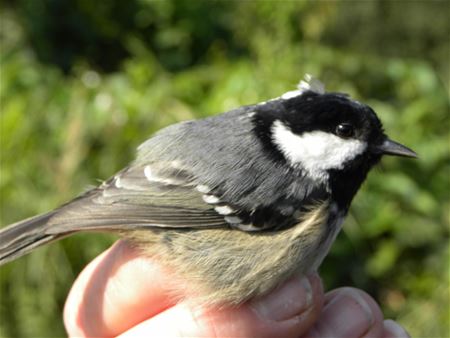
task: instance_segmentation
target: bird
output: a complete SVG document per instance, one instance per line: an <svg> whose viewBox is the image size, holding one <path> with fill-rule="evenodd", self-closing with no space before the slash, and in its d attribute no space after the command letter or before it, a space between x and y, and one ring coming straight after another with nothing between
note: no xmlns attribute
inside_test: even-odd
<svg viewBox="0 0 450 338"><path fill-rule="evenodd" d="M213 305L217 304L236 305L269 292L295 274L306 275L317 270L338 234L353 199L371 169L386 155L416 158L417 154L407 147L388 138L374 110L344 93L328 92L320 81L307 74L297 88L271 100L241 107L203 119L180 122L164 128L138 147L135 160L109 179L54 210L13 224L0 231L0 266L41 246L80 231L114 232L125 238L144 255L157 258L162 264L171 268L201 303Z"/></svg>

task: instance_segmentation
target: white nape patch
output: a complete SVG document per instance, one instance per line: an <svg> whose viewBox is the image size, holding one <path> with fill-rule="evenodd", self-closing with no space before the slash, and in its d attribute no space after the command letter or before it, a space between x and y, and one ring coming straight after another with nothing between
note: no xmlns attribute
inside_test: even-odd
<svg viewBox="0 0 450 338"><path fill-rule="evenodd" d="M314 92L318 94L324 94L325 92L325 87L323 83L309 74L305 74L304 78L305 79L300 81L297 87L299 91L305 92L306 91L310 91Z"/></svg>
<svg viewBox="0 0 450 338"><path fill-rule="evenodd" d="M281 99L287 100L298 96L302 94L304 92L300 90L293 90L295 91L291 91L284 93L285 94L281 95Z"/></svg>
<svg viewBox="0 0 450 338"><path fill-rule="evenodd" d="M209 204L216 204L220 202L219 198L213 195L203 195L202 197L205 202Z"/></svg>
<svg viewBox="0 0 450 338"><path fill-rule="evenodd" d="M275 121L272 127L272 138L274 142L282 152L287 160L294 166L300 166L306 170L310 177L320 180L324 180L328 177L327 170L332 169L342 169L345 163L363 152L367 147L367 143L356 139L344 139L330 133L319 131L306 132L300 135L295 134L285 125L280 121Z"/></svg>
<svg viewBox="0 0 450 338"><path fill-rule="evenodd" d="M222 215L228 215L233 213L234 211L233 209L228 206L224 205L226 206L218 206L214 208L216 212L217 212Z"/></svg>
<svg viewBox="0 0 450 338"><path fill-rule="evenodd" d="M144 174L148 181L153 182L167 184L171 185L176 183L174 182L176 181L169 179L163 178L158 176L154 173L149 165L147 165L144 169Z"/></svg>
<svg viewBox="0 0 450 338"><path fill-rule="evenodd" d="M196 188L197 191L202 193L204 194L208 194L211 190L208 186L204 185L197 185Z"/></svg>
<svg viewBox="0 0 450 338"><path fill-rule="evenodd" d="M325 87L323 83L309 74L305 74L304 79L299 82L296 90L289 91L276 98L261 102L255 105L260 106L272 101L275 101L280 99L284 100L288 100L292 98L297 97L301 95L307 91L311 91L320 94L325 94Z"/></svg>
<svg viewBox="0 0 450 338"><path fill-rule="evenodd" d="M300 81L298 85L297 86L297 90L290 91L283 94L280 98L284 100L286 100L302 95L305 91L310 91L314 92L318 94L324 94L325 92L325 87L323 83L309 74L305 74L304 79Z"/></svg>

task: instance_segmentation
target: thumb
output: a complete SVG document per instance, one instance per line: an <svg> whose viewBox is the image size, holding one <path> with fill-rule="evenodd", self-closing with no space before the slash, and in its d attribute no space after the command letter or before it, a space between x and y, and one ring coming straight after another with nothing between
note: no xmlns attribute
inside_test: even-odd
<svg viewBox="0 0 450 338"><path fill-rule="evenodd" d="M309 329L317 318L322 308L323 296L321 281L317 274L305 278L294 277L280 287L269 294L238 307L217 309L204 309L191 305L187 302L182 302L164 311L153 317L142 322L123 333L120 337L154 336L177 337L298 337Z"/></svg>

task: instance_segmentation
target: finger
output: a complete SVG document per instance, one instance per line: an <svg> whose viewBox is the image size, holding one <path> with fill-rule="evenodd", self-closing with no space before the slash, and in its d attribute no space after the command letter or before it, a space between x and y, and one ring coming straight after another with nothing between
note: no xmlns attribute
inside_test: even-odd
<svg viewBox="0 0 450 338"><path fill-rule="evenodd" d="M121 338L150 336L167 337L297 337L307 330L317 318L320 312L323 300L323 291L319 277L315 275L307 278L294 277L282 286L265 296L236 308L212 309L203 309L183 302L134 327L120 336Z"/></svg>
<svg viewBox="0 0 450 338"><path fill-rule="evenodd" d="M382 337L385 338L410 338L410 336L403 327L402 328L399 324L392 320L384 320L383 325L383 333Z"/></svg>
<svg viewBox="0 0 450 338"><path fill-rule="evenodd" d="M325 299L325 304L319 319L308 333L307 337L344 337L348 338L367 337L381 337L383 330L383 316L377 303L368 294L363 291L358 289L346 287L334 290L326 294Z"/></svg>
<svg viewBox="0 0 450 338"><path fill-rule="evenodd" d="M169 288L171 275L148 258L143 257L125 241L119 241L89 264L79 276L73 286L66 302L64 312L64 321L69 336L94 336L103 337L114 336L123 332L145 319L152 317L175 303L171 296Z"/></svg>

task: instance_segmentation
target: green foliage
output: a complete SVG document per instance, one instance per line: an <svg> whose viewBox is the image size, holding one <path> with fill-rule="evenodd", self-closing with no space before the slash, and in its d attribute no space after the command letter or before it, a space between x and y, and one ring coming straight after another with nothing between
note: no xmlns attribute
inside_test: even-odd
<svg viewBox="0 0 450 338"><path fill-rule="evenodd" d="M1 43L0 208L2 225L51 209L113 174L131 160L136 146L161 127L183 120L197 118L275 97L293 88L305 72L312 73L325 82L329 90L346 92L373 107L383 121L387 134L418 152L420 158L416 161L388 158L373 172L355 200L343 231L321 269L327 288L350 285L365 289L381 303L387 316L396 318L416 337L449 337L449 237L450 179L448 75L449 27L447 2L370 2L291 2L133 1L129 2L41 1L22 0L16 7L3 10ZM28 337L65 335L61 318L64 301L71 284L85 264L112 243L112 238L100 235L77 235L47 247L2 268L0 274L0 336ZM55 6L60 6L63 14L54 18ZM62 36L55 34L61 27L65 29Z"/></svg>

